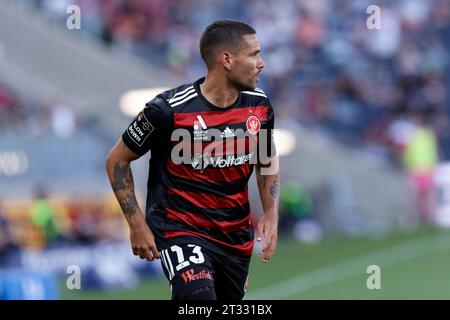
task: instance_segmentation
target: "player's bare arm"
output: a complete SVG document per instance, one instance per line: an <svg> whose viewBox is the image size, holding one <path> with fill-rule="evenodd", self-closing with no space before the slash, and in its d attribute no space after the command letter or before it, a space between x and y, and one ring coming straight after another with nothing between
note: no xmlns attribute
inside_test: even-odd
<svg viewBox="0 0 450 320"><path fill-rule="evenodd" d="M130 228L130 241L134 255L139 255L141 259L145 259L152 261L159 258L158 251L155 244L154 236L146 222L135 196L133 177L130 165L131 161L138 159L140 157L130 150L123 142L120 138L109 153L106 159L106 170L114 193L119 203Z"/></svg>
<svg viewBox="0 0 450 320"><path fill-rule="evenodd" d="M278 232L277 233L278 223L278 210L280 190L280 181L278 172L271 174L265 174L262 165L256 165L256 178L264 212L263 216L258 223L257 232L257 241L264 239L262 250L263 257L261 262L268 263L276 248Z"/></svg>

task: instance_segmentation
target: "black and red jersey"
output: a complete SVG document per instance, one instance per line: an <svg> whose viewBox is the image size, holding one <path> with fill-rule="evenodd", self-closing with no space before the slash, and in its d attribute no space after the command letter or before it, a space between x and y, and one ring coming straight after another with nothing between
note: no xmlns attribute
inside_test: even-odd
<svg viewBox="0 0 450 320"><path fill-rule="evenodd" d="M250 208L247 185L255 164L273 156L275 151L272 140L272 132L274 125L274 114L268 98L262 90L241 91L235 103L225 108L216 107L202 96L199 86L205 79L201 78L194 83L186 84L160 94L147 104L143 110L132 122L122 136L124 143L136 154L142 155L151 150L146 209L146 219L158 239L171 240L190 238L190 242L216 247L239 255L250 256L252 251L254 234L250 219ZM267 133L264 140L264 148L262 148L262 132Z"/></svg>

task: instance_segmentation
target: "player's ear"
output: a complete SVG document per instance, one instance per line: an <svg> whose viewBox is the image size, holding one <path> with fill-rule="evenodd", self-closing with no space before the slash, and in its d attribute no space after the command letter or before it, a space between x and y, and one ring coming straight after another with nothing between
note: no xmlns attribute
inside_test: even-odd
<svg viewBox="0 0 450 320"><path fill-rule="evenodd" d="M220 61L222 65L223 65L225 69L230 71L232 67L232 55L230 52L224 51L220 53Z"/></svg>

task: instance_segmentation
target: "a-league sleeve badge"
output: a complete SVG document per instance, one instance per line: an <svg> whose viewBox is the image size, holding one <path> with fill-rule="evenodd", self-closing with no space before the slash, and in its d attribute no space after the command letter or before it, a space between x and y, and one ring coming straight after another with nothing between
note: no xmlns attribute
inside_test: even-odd
<svg viewBox="0 0 450 320"><path fill-rule="evenodd" d="M132 141L134 141L138 146L142 146L145 141L150 134L154 129L152 125L148 120L145 115L144 111L143 110L128 128L127 130L128 134Z"/></svg>

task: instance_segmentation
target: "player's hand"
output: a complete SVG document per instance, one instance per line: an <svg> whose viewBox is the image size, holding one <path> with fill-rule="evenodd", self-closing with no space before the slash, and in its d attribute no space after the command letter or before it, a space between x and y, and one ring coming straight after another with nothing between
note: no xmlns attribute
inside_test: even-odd
<svg viewBox="0 0 450 320"><path fill-rule="evenodd" d="M261 254L263 255L262 262L264 263L268 263L275 250L277 242L277 238L278 218L277 214L265 213L263 217L259 220L257 231L257 241L259 242L264 239L262 250Z"/></svg>
<svg viewBox="0 0 450 320"><path fill-rule="evenodd" d="M155 243L154 236L144 219L144 222L130 227L130 240L132 248L133 254L140 257L141 259L145 259L149 261L153 261L155 259L160 259L159 254Z"/></svg>

